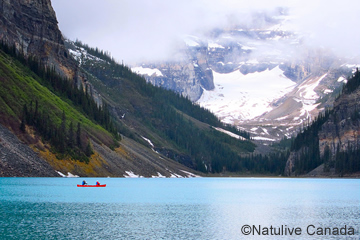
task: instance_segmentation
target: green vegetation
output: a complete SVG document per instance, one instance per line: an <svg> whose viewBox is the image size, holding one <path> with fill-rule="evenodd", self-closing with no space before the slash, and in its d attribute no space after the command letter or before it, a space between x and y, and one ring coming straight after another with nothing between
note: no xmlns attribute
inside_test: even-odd
<svg viewBox="0 0 360 240"><path fill-rule="evenodd" d="M75 44L79 47L86 49L89 53L105 61L93 63L95 62L83 60L82 67L102 82L109 88L114 88L123 93L125 89L131 91L131 94L135 94L143 99L148 98L157 105L167 105L172 106L176 109L200 121L215 127L220 127L250 140L250 135L248 132L239 130L235 127L221 122L215 115L208 110L190 101L189 99L171 91L163 88L156 87L149 83L142 77L132 72L130 68L122 64L117 64L114 59L110 57L110 54L98 49L91 48L87 45L77 41ZM116 98L115 94L110 97L112 98ZM134 98L137 96L129 96ZM123 96L126 96L125 92Z"/></svg>
<svg viewBox="0 0 360 240"><path fill-rule="evenodd" d="M90 150L86 148L90 138L95 141L104 143L109 146L114 144L114 137L117 138L117 132L111 120L106 106L100 107L96 106L95 102L87 95L87 93L76 88L67 80L62 78L49 68L44 68L37 60L32 57L26 58L21 54L15 51L15 47L8 47L5 43L0 43L0 117L1 123L12 128L15 132L19 130L19 134L26 134L26 125L31 126L35 129L38 135L42 137L45 142L51 143L52 151L62 157L67 154L74 159L84 161L88 161ZM78 144L73 144L75 123L82 128L78 137ZM107 131L105 129L109 130L113 136Z"/></svg>
<svg viewBox="0 0 360 240"><path fill-rule="evenodd" d="M188 99L171 91L156 87L146 82L144 78L131 72L127 66L118 64L106 53L97 49L92 49L84 45L79 45L103 61L83 59L81 67L88 75L88 79L91 83L101 94L104 99L104 103L101 107L97 105L90 95L88 89L78 88L74 81L62 78L51 68L44 68L35 57L26 58L12 47L1 44L0 57L0 122L18 132L18 135L29 136L35 131L35 138L41 138L60 159L69 156L74 159L87 162L93 152L89 139L105 144L110 147L115 146L120 137L117 132L144 144L148 144L142 137L149 138L155 145L154 150L159 152L185 165L204 172L220 173L224 171L246 173L282 174L288 154L288 152L277 152L265 156L254 154L255 144L250 141L250 134L220 122L211 112L193 103ZM236 139L214 129L214 127L222 128L244 137L245 141Z"/></svg>
<svg viewBox="0 0 360 240"><path fill-rule="evenodd" d="M106 53L98 49L94 49L77 41L76 46L85 49L99 59L85 58L81 59L81 67L90 75L89 80L116 111L122 134L144 144L148 144L142 138L142 136L150 139L155 145L155 150L164 154L171 158L197 170L204 172L220 173L224 171L246 173L283 174L288 152L270 154L266 156L254 154L255 144L250 141L250 134L244 131L240 131L232 126L221 123L217 117L209 111L193 103L188 99L169 90L154 86L139 75L132 73L130 68L122 64L118 64ZM246 141L236 139L214 129L213 127L218 127L230 131L247 139Z"/></svg>
<svg viewBox="0 0 360 240"><path fill-rule="evenodd" d="M312 170L323 163L325 164L325 171L327 171L331 168L335 168L336 172L341 174L346 173L350 173L360 171L360 164L359 157L360 150L349 145L346 152L340 150L338 146L335 156L331 156L330 150L328 146L325 148L324 155L321 159L320 155L318 131L319 132L323 125L329 118L333 118L335 123L338 121L334 115L334 110L326 110L324 114L320 114L318 118L306 127L292 140L291 151L296 151L299 153L295 163L295 169L294 167L295 174L304 174ZM343 87L342 94L349 94L355 91L360 85L360 73L358 68L355 73ZM356 110L351 116L351 120L354 122L359 120L360 113Z"/></svg>

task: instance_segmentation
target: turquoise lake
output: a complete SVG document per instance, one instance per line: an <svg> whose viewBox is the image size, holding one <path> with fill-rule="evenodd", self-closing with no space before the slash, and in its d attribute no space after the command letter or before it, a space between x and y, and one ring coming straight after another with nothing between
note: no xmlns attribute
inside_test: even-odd
<svg viewBox="0 0 360 240"><path fill-rule="evenodd" d="M0 178L0 239L207 239L360 239L360 179L304 179L282 178L214 178L160 179L92 178L84 178L90 184L94 184L98 180L102 184L108 184L106 188L78 188L75 184L81 184L83 178Z"/></svg>

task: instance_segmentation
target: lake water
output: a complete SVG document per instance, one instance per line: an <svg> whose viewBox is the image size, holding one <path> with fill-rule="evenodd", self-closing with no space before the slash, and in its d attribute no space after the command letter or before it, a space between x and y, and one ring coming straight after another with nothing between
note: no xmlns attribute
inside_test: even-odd
<svg viewBox="0 0 360 240"><path fill-rule="evenodd" d="M304 179L270 178L210 178L162 179L86 178L88 184L95 184L96 180L108 185L104 188L79 188L75 185L81 183L82 178L0 178L0 239L207 239L360 239L360 179Z"/></svg>

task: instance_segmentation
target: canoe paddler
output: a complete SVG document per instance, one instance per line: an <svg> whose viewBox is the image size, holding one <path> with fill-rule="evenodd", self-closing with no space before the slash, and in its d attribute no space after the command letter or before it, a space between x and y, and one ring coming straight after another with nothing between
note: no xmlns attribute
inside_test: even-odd
<svg viewBox="0 0 360 240"><path fill-rule="evenodd" d="M87 185L87 182L84 180L83 179L82 185Z"/></svg>

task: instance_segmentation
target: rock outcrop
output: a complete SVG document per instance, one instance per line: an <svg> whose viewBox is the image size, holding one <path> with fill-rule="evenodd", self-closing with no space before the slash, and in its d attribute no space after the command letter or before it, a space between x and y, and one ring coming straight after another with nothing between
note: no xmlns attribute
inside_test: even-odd
<svg viewBox="0 0 360 240"><path fill-rule="evenodd" d="M214 89L213 74L211 69L206 60L201 61L197 59L193 59L190 56L189 59L177 62L169 62L157 64L145 64L141 65L145 68L156 69L161 69L161 77L155 74L151 75L145 75L145 78L155 86L160 86L164 88L169 89L182 94L183 96L187 96L190 100L195 101L199 99L203 92L203 89L208 90Z"/></svg>
<svg viewBox="0 0 360 240"><path fill-rule="evenodd" d="M58 26L56 15L50 0L20 0L16 1L4 0L0 0L0 40L11 46L15 46L18 51L28 56L35 56L44 64L50 67L54 67L57 72L75 83L79 88L82 84L83 89L87 89L97 103L100 105L102 104L102 99L94 88L87 80L87 75L80 70L77 61L71 55L66 47L64 38Z"/></svg>
<svg viewBox="0 0 360 240"><path fill-rule="evenodd" d="M294 169L298 169L300 165L307 165L308 175L336 176L334 174L336 169L341 175L341 165L345 162L337 157L344 153L349 153L354 154L356 150L360 149L360 89L358 85L360 81L360 73L357 69L354 76L349 80L350 82L345 86L341 95L334 102L332 110L323 115L321 121L317 121L309 126L307 133L302 135L301 140L295 139L293 143L296 143L299 150L291 152L285 167L285 175L290 176L295 174ZM356 163L349 166L347 171L351 173L355 167ZM309 146L309 136L315 140ZM351 161L358 161L358 155ZM327 171L321 173L321 169ZM303 142L299 146L299 141ZM316 159L321 160L316 163ZM310 171L314 169L316 167L316 171Z"/></svg>
<svg viewBox="0 0 360 240"><path fill-rule="evenodd" d="M326 146L328 146L330 151L333 155L338 151L346 151L350 147L358 149L360 146L360 112L359 114L360 106L360 90L359 88L353 92L349 94L343 94L335 101L334 105L334 109L327 122L324 123L319 133L319 141L320 155L323 156Z"/></svg>
<svg viewBox="0 0 360 240"><path fill-rule="evenodd" d="M15 1L11 0L0 0L0 39L11 46L15 46L18 51L23 53L26 55L34 55L45 64L55 68L58 72L71 79L74 79L76 72L74 61L69 55L64 45L64 40L62 34L59 30L55 12L52 7L50 0L19 0Z"/></svg>

